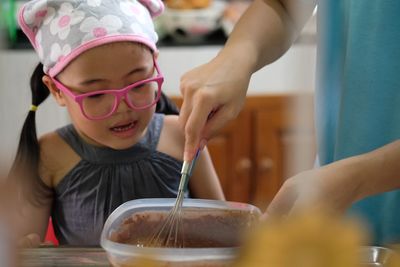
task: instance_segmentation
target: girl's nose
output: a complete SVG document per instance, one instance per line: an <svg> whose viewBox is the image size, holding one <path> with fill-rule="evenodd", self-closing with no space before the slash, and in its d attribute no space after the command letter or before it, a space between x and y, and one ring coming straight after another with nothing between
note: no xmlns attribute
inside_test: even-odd
<svg viewBox="0 0 400 267"><path fill-rule="evenodd" d="M117 113L121 113L125 112L129 110L133 110L128 106L127 102L126 97L122 97L117 105L117 108L115 112Z"/></svg>

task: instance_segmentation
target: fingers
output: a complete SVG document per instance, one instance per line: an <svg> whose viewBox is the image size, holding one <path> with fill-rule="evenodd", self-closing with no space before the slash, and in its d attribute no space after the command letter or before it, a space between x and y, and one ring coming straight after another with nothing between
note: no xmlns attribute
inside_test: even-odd
<svg viewBox="0 0 400 267"><path fill-rule="evenodd" d="M198 148L203 149L206 145L208 140L216 134L227 122L235 117L238 114L228 107L229 103L225 104L212 101L218 98L214 96L208 96L204 97L204 93L201 97L197 96L191 107L186 107L184 111L191 114L183 114L188 116L186 121L184 121L185 117L180 121L184 128L185 136L185 141L184 160L191 160L194 156Z"/></svg>
<svg viewBox="0 0 400 267"><path fill-rule="evenodd" d="M264 212L260 217L260 221L267 221L268 217L270 216L268 212L268 211Z"/></svg>
<svg viewBox="0 0 400 267"><path fill-rule="evenodd" d="M203 136L202 134L208 119L209 114L213 111L213 107L210 101L205 101L200 96L194 103L191 111L187 119L186 124L184 128L185 134L185 139L184 160L191 160L194 156L196 152L200 145L201 139L207 139L207 136ZM205 141L202 141L203 147Z"/></svg>
<svg viewBox="0 0 400 267"><path fill-rule="evenodd" d="M272 201L267 208L266 214L268 214L268 216L279 216L286 215L290 213L295 202L297 197L294 191L292 191L285 183L278 192ZM266 217L267 215L263 216Z"/></svg>
<svg viewBox="0 0 400 267"><path fill-rule="evenodd" d="M179 117L179 121L184 131L185 137L184 157L184 161L188 161L192 159L199 148L204 148L207 142L208 136L204 134L204 129L207 128L206 123L213 115L217 109L214 103L217 99L192 79L190 73L183 75L181 82L181 92L183 96L183 101Z"/></svg>
<svg viewBox="0 0 400 267"><path fill-rule="evenodd" d="M40 237L38 234L32 233L30 234L29 234L20 239L18 243L18 246L22 248L35 248L40 246L41 242Z"/></svg>
<svg viewBox="0 0 400 267"><path fill-rule="evenodd" d="M191 79L186 79L184 78L190 74L185 74L181 79L181 93L183 97L183 102L180 110L179 117L179 122L185 135L184 157L184 161L190 160L194 157L194 153L196 145L196 136L192 136L191 131L196 131L196 129L190 129L188 134L186 130L187 126L188 119L192 116L193 104L195 91L196 86L192 84Z"/></svg>
<svg viewBox="0 0 400 267"><path fill-rule="evenodd" d="M320 201L323 199L315 188L310 186L297 183L300 181L296 181L292 180L287 180L278 192L270 204L267 209L267 214L275 216L283 216L281 215L289 216L294 214L299 213L312 208L315 209L319 208L325 205L324 201Z"/></svg>
<svg viewBox="0 0 400 267"><path fill-rule="evenodd" d="M192 110L193 94L194 94L193 90L188 89L187 85L183 84L181 80L181 93L183 97L183 101L179 114L179 121L181 125L183 130L184 130L190 114L191 114Z"/></svg>

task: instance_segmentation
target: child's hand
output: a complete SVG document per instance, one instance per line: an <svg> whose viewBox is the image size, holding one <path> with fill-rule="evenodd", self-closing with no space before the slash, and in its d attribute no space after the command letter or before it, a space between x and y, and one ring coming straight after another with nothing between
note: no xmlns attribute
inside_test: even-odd
<svg viewBox="0 0 400 267"><path fill-rule="evenodd" d="M40 246L41 244L41 240L39 235L35 233L31 233L19 239L18 243L18 247L23 248L36 248Z"/></svg>

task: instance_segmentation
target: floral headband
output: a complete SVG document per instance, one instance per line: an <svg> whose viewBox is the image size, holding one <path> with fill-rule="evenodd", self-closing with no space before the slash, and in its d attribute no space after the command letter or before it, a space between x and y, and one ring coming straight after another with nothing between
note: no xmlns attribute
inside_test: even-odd
<svg viewBox="0 0 400 267"><path fill-rule="evenodd" d="M130 41L142 43L157 52L156 44L158 37L155 31L152 18L161 14L164 10L164 6L161 0L32 0L23 5L19 12L18 21L23 31L29 39L44 66L44 72L53 77L63 70L72 60L85 51L94 47L111 42Z"/></svg>

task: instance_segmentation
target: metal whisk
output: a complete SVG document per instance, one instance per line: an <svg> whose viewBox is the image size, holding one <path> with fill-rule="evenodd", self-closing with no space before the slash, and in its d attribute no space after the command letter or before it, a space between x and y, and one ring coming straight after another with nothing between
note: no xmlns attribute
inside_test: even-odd
<svg viewBox="0 0 400 267"><path fill-rule="evenodd" d="M181 177L176 200L173 208L169 211L168 215L162 225L159 229L151 238L147 245L147 246L152 247L184 247L184 237L182 223L182 208L184 197L184 192L187 187L187 185L196 161L198 157L200 150L198 150L193 160L191 161L184 161L181 172Z"/></svg>

